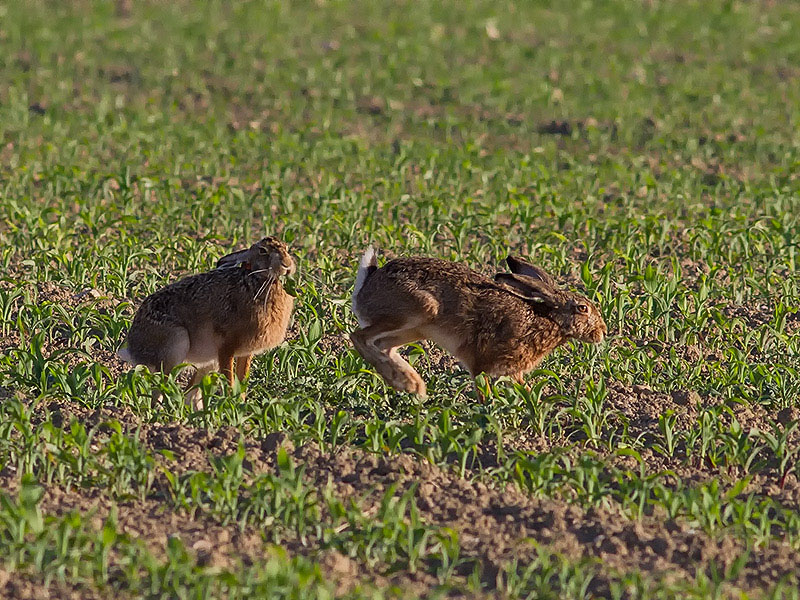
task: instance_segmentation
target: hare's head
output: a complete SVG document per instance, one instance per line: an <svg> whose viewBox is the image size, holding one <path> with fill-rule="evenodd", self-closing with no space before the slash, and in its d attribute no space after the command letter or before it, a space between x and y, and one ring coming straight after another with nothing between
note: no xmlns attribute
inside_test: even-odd
<svg viewBox="0 0 800 600"><path fill-rule="evenodd" d="M292 275L296 269L295 261L290 254L287 245L273 236L264 238L247 249L229 254L219 259L217 263L217 268L226 268L242 266L254 273L263 273L269 277L275 278L285 275Z"/></svg>
<svg viewBox="0 0 800 600"><path fill-rule="evenodd" d="M512 273L500 273L495 276L495 280L505 286L507 290L534 306L537 312L557 323L565 337L591 343L602 342L607 331L606 325L597 307L585 296L560 289L551 276L542 269L519 258L508 256L507 261Z"/></svg>

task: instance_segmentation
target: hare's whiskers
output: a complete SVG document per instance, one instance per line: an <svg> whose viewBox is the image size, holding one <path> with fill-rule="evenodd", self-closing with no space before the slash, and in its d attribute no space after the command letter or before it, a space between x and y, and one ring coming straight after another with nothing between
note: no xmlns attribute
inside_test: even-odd
<svg viewBox="0 0 800 600"><path fill-rule="evenodd" d="M268 282L266 279L260 286L254 295L253 299L255 300L261 293L264 289Z"/></svg>
<svg viewBox="0 0 800 600"><path fill-rule="evenodd" d="M272 288L273 290L272 284L275 280L274 276L272 276L266 281L270 284L269 285L266 292L264 296L264 309L266 309L267 303L271 295Z"/></svg>
<svg viewBox="0 0 800 600"><path fill-rule="evenodd" d="M260 273L270 271L270 269L257 269L259 270L254 270L249 272L247 275L247 276L251 276Z"/></svg>
<svg viewBox="0 0 800 600"><path fill-rule="evenodd" d="M253 298L255 300L265 289L265 287L268 291L274 281L274 277L270 275L263 281L261 285L258 289ZM269 296L268 292L265 296L265 303L266 305L266 300Z"/></svg>

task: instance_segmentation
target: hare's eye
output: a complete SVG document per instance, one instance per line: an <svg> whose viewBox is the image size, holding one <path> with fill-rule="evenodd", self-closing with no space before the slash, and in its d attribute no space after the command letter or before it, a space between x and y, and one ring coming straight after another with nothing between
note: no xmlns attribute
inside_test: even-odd
<svg viewBox="0 0 800 600"><path fill-rule="evenodd" d="M579 313L584 314L588 313L588 306L585 304L577 304L576 307L576 311Z"/></svg>

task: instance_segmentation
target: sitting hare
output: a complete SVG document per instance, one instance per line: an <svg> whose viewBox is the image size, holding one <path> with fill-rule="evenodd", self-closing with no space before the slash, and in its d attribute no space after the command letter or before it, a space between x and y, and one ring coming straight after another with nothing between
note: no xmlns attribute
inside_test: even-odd
<svg viewBox="0 0 800 600"><path fill-rule="evenodd" d="M420 257L398 258L377 269L375 250L369 247L362 259L357 274L351 306L361 327L349 335L356 349L390 385L397 389L425 396L426 387L418 372L396 352L398 347L422 339L432 340L457 358L474 377L483 372L490 376L508 375L518 382L552 350L571 339L595 343L602 342L607 331L603 318L595 306L584 296L560 289L549 273L521 259L510 256L506 259L512 273L498 273L493 280L461 264L439 259Z"/></svg>
<svg viewBox="0 0 800 600"><path fill-rule="evenodd" d="M180 363L192 363L197 368L189 387L198 383L207 372L219 369L232 384L236 359L235 373L241 382L248 373L252 356L275 347L284 340L294 300L283 288L279 277L295 273L296 265L284 243L273 237L267 237L248 248L222 257L214 270L184 278L148 296L135 315L127 340L127 347L120 350L117 355L127 362L146 365L151 371L158 370L168 373ZM190 394L195 398L195 408L203 407L195 388Z"/></svg>

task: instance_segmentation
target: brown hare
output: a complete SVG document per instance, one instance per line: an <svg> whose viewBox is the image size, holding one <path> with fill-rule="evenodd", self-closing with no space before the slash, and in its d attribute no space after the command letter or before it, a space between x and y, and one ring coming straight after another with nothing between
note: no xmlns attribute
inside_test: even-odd
<svg viewBox="0 0 800 600"><path fill-rule="evenodd" d="M602 342L607 331L606 324L595 305L584 296L560 289L551 276L542 269L510 255L506 260L512 273L498 273L493 280L461 264L439 259L421 257L397 258L378 269L374 249L369 247L362 259L357 274L351 305L361 327L349 335L356 349L393 388L426 396L426 385L414 368L398 354L397 347L422 339L431 340L456 357L474 377L483 372L490 376L510 376L517 382L555 348L571 339L594 343Z"/></svg>
<svg viewBox="0 0 800 600"><path fill-rule="evenodd" d="M193 387L207 373L217 369L233 384L235 359L235 374L242 382L248 373L253 355L261 353L278 345L284 340L295 299L284 290L280 277L295 273L296 265L284 243L273 237L266 237L249 248L221 257L215 270L187 277L169 285L147 297L135 315L127 340L127 347L120 350L117 355L127 362L146 365L151 371L169 372L181 363L193 363L196 371L188 387ZM187 402L194 400L195 408L202 408L202 401L196 388L187 395Z"/></svg>

